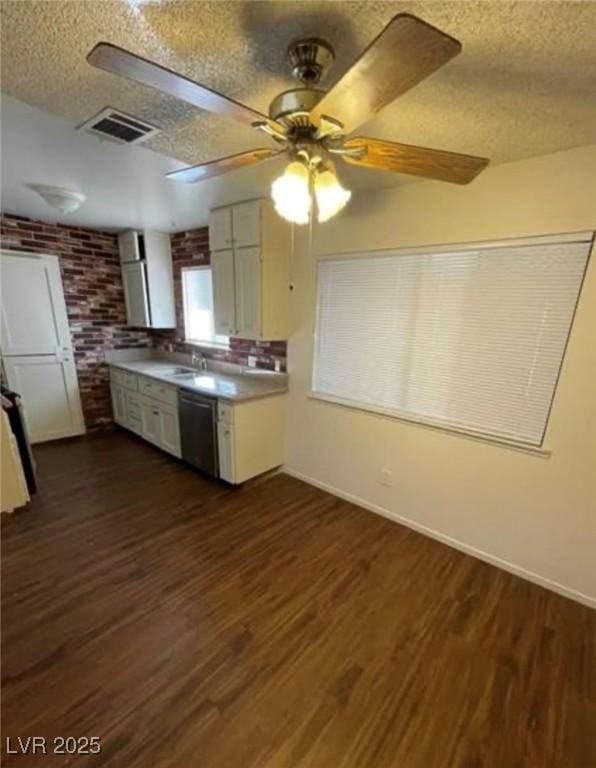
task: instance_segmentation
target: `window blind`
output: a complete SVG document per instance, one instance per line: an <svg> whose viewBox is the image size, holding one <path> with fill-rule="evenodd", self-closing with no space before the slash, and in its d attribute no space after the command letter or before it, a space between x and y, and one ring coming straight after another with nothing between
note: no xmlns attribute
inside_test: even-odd
<svg viewBox="0 0 596 768"><path fill-rule="evenodd" d="M432 424L536 446L541 444L591 244L586 241L504 245L456 250L325 258L318 262L317 311L313 379L313 394Z"/></svg>

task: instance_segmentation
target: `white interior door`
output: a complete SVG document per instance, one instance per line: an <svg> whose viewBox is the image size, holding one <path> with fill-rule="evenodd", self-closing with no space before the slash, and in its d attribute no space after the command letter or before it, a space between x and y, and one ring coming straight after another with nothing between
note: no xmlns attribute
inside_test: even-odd
<svg viewBox="0 0 596 768"><path fill-rule="evenodd" d="M0 269L2 306L1 313L1 343L2 361L8 386L21 395L28 432L33 443L81 434L85 429L58 260L56 256L1 251Z"/></svg>
<svg viewBox="0 0 596 768"><path fill-rule="evenodd" d="M25 421L31 442L40 442L72 436L84 432L75 367L70 358L52 355L4 357L3 362L9 387L21 395L24 408Z"/></svg>
<svg viewBox="0 0 596 768"><path fill-rule="evenodd" d="M236 328L238 336L251 339L258 339L261 335L261 269L260 250L256 248L240 248L235 251L236 310Z"/></svg>
<svg viewBox="0 0 596 768"><path fill-rule="evenodd" d="M1 311L1 346L3 355L36 355L55 354L61 351L71 352L71 342L57 257L19 254L2 251L1 270L0 274L2 302Z"/></svg>
<svg viewBox="0 0 596 768"><path fill-rule="evenodd" d="M226 336L235 335L236 328L235 299L234 252L229 250L211 252L211 261L213 293L214 326L216 334Z"/></svg>

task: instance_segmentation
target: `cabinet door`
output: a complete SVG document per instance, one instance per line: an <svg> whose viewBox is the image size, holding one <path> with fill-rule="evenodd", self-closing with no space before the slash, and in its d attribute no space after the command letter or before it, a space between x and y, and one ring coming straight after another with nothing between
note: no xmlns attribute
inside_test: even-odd
<svg viewBox="0 0 596 768"><path fill-rule="evenodd" d="M141 411L141 419L142 437L160 447L162 442L161 437L161 424L160 413L158 404L151 401L150 399L142 397L140 409Z"/></svg>
<svg viewBox="0 0 596 768"><path fill-rule="evenodd" d="M181 449L179 428L178 409L175 407L165 406L160 404L159 408L160 420L160 425L161 447L166 451L174 455L179 458L181 457Z"/></svg>
<svg viewBox="0 0 596 768"><path fill-rule="evenodd" d="M217 250L224 250L232 247L232 219L231 208L227 207L214 210L211 211L209 217L209 236L210 248L212 251Z"/></svg>
<svg viewBox="0 0 596 768"><path fill-rule="evenodd" d="M113 414L114 422L122 426L127 427L127 425L126 391L122 385L111 384L111 391Z"/></svg>
<svg viewBox="0 0 596 768"><path fill-rule="evenodd" d="M214 325L216 334L230 336L236 333L235 294L234 252L230 250L216 251L211 253L211 262L213 289Z"/></svg>
<svg viewBox="0 0 596 768"><path fill-rule="evenodd" d="M150 316L151 328L176 328L176 322L174 288L170 238L169 234L146 230L143 232L146 258L146 273L148 302L151 310Z"/></svg>
<svg viewBox="0 0 596 768"><path fill-rule="evenodd" d="M122 275L127 316L127 325L135 327L150 327L150 319L148 298L146 282L145 265L139 262L139 263L126 264L122 266Z"/></svg>
<svg viewBox="0 0 596 768"><path fill-rule="evenodd" d="M223 422L218 422L218 442L219 464L219 477L229 483L234 483L234 439L233 426Z"/></svg>
<svg viewBox="0 0 596 768"><path fill-rule="evenodd" d="M122 233L118 235L118 243L121 263L124 263L138 261L141 257L137 232L130 230Z"/></svg>
<svg viewBox="0 0 596 768"><path fill-rule="evenodd" d="M261 204L259 200L242 203L232 207L232 212L233 232L234 246L237 248L251 246L257 246L261 244Z"/></svg>
<svg viewBox="0 0 596 768"><path fill-rule="evenodd" d="M235 251L236 308L236 334L241 338L258 339L261 335L261 269L260 250L256 248L240 248Z"/></svg>

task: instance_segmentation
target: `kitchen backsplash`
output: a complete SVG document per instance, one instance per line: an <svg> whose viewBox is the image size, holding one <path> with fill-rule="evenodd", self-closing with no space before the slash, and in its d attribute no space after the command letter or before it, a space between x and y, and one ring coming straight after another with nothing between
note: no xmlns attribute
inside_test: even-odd
<svg viewBox="0 0 596 768"><path fill-rule="evenodd" d="M10 215L0 215L0 245L5 249L56 254L59 258L66 304L85 420L88 430L112 422L112 412L108 372L105 362L105 351L130 347L152 347L152 339L147 331L127 327L117 241L115 235L87 229L43 222Z"/></svg>
<svg viewBox="0 0 596 768"><path fill-rule="evenodd" d="M177 330L159 331L130 328L126 326L126 315L117 241L114 234L78 227L42 222L8 214L0 214L0 244L4 249L56 254L59 259L85 420L88 429L100 427L112 421L108 371L105 361L105 351L128 348L151 348L189 353L194 347L184 342L184 330L180 271L182 267L210 263L209 240L207 226L172 235L172 244L177 322ZM273 369L277 360L281 371L286 371L286 342L262 342L231 338L229 350L201 349L207 357L247 365L249 355L255 355L259 367Z"/></svg>
<svg viewBox="0 0 596 768"><path fill-rule="evenodd" d="M208 227L203 227L174 234L171 239L174 276L177 328L171 331L152 331L155 348L179 352L191 352L195 347L184 342L184 326L181 279L181 268L210 264L209 238ZM277 361L281 371L286 371L287 346L285 341L258 341L230 338L230 350L211 349L206 347L200 348L205 356L224 361L247 365L249 355L256 357L258 367L274 370Z"/></svg>

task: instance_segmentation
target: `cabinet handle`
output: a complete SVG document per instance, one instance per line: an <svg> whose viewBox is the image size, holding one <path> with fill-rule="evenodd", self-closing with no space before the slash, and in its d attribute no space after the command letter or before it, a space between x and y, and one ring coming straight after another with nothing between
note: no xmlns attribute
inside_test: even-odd
<svg viewBox="0 0 596 768"><path fill-rule="evenodd" d="M152 411L153 415L159 415L159 411L153 411L153 413Z"/></svg>

